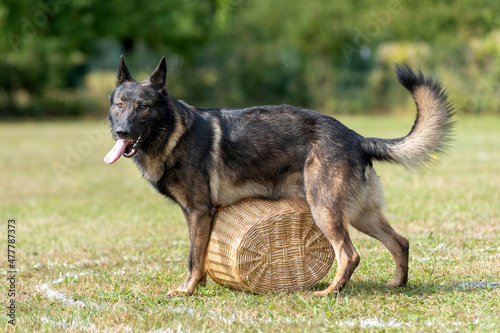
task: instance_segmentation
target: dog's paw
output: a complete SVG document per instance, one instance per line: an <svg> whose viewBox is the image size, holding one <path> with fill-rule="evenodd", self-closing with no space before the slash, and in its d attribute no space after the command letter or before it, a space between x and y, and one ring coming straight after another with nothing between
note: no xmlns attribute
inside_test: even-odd
<svg viewBox="0 0 500 333"><path fill-rule="evenodd" d="M394 280L389 282L388 282L384 285L389 288L394 288L394 289L398 288L402 288L406 287L406 283Z"/></svg>
<svg viewBox="0 0 500 333"><path fill-rule="evenodd" d="M317 291L313 293L313 296L316 297L323 297L328 296L337 297L339 292L337 291L332 291L328 288L326 289L321 291Z"/></svg>
<svg viewBox="0 0 500 333"><path fill-rule="evenodd" d="M184 290L178 289L174 289L167 292L167 298L176 298L189 296L189 294Z"/></svg>

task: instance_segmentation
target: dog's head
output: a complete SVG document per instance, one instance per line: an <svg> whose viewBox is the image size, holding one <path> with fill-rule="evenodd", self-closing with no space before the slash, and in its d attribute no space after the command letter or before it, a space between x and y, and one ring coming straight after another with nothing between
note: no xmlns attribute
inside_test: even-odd
<svg viewBox="0 0 500 333"><path fill-rule="evenodd" d="M165 118L165 107L168 103L169 96L167 90L166 77L167 71L165 57L163 57L155 70L147 80L139 82L133 79L126 65L122 56L120 60L119 70L115 89L110 96L110 107L108 119L109 119L113 136L117 140L115 145L112 149L106 156L104 160L106 164L112 164L122 156L129 158L134 156L146 142L153 128Z"/></svg>

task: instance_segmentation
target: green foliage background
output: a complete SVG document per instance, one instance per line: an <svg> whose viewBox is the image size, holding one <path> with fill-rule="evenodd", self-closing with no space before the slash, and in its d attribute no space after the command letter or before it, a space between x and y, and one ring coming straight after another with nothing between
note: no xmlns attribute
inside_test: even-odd
<svg viewBox="0 0 500 333"><path fill-rule="evenodd" d="M47 115L66 116L85 113L102 116L107 108L107 96L113 88L113 78L120 54L124 54L137 79L143 79L153 70L161 55L168 55L170 93L195 105L236 107L253 105L286 103L304 106L324 112L347 113L382 113L402 109L408 102L406 94L398 85L392 73L394 62L405 62L426 72L432 71L445 83L456 101L458 111L466 113L499 113L500 71L500 2L492 0L467 0L445 1L423 0L358 1L294 0L166 0L162 2L73 0L3 0L0 5L0 115L9 117Z"/></svg>

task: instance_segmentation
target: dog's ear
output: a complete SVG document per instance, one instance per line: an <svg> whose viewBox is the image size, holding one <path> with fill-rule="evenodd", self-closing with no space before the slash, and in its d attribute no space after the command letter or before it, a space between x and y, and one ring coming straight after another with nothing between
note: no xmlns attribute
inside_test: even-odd
<svg viewBox="0 0 500 333"><path fill-rule="evenodd" d="M129 81L135 81L132 77L125 63L123 55L120 58L119 71L117 76L116 85L118 86L123 83Z"/></svg>
<svg viewBox="0 0 500 333"><path fill-rule="evenodd" d="M166 93L168 91L167 86L166 80L167 72L166 61L165 56L163 56L160 61L160 62L157 67L151 75L150 77L150 81L152 84Z"/></svg>

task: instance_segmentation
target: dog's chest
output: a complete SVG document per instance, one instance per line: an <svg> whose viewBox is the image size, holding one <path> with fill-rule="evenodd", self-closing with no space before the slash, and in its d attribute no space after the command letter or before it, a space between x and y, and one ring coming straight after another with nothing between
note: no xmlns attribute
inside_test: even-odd
<svg viewBox="0 0 500 333"><path fill-rule="evenodd" d="M165 162L161 158L153 156L149 154L142 154L137 157L135 161L144 178L153 184L159 182L164 174L165 170Z"/></svg>

